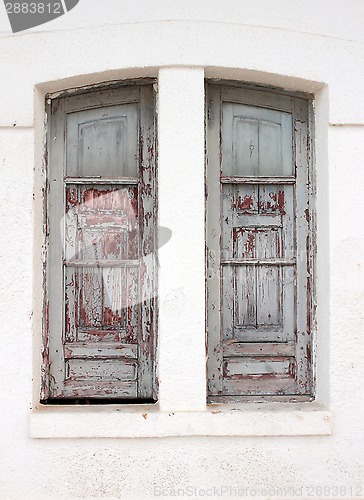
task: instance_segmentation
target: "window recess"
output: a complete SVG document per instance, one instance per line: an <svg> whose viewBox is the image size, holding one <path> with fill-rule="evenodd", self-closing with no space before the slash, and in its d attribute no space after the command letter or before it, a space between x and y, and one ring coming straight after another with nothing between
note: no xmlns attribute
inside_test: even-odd
<svg viewBox="0 0 364 500"><path fill-rule="evenodd" d="M207 157L206 176L207 194L206 211L208 387L208 402L220 402L254 400L313 400L313 360L312 356L314 269L314 241L313 182L308 119L311 107L310 99L256 88L242 88L209 84L207 88Z"/></svg>
<svg viewBox="0 0 364 500"><path fill-rule="evenodd" d="M44 355L41 401L45 402L70 401L110 402L117 401L136 402L157 400L154 367L156 335L156 280L155 257L156 223L156 185L154 103L152 85L112 88L48 100L48 114L47 217L46 266L45 278Z"/></svg>

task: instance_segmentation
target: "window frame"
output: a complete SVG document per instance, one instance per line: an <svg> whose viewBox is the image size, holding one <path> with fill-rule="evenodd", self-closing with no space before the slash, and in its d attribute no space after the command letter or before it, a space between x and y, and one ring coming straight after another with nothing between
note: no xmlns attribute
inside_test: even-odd
<svg viewBox="0 0 364 500"><path fill-rule="evenodd" d="M316 323L316 182L314 163L314 98L312 94L285 90L274 87L231 81L214 79L206 81L206 124L205 128L206 152L205 168L206 184L206 323L207 367L207 400L208 404L225 403L276 402L312 402L315 398L316 369L315 365ZM297 217L296 202L298 196L294 196L294 215L297 220L298 232L303 225L307 225L307 237L303 253L306 260L307 284L299 284L301 296L306 296L307 302L301 309L297 308L297 315L305 313L306 319L300 318L301 323L307 321L307 334L298 335L298 344L294 357L298 359L300 348L304 348L307 356L300 361L301 365L306 364L303 369L306 387L294 394L240 394L228 395L221 392L223 349L219 334L222 330L221 317L217 320L217 315L221 310L222 283L220 261L220 236L213 237L217 217L222 228L221 193L221 181L209 182L209 172L213 163L220 172L222 161L222 105L223 101L239 103L291 113L293 125L292 144L294 173L296 178L296 161L304 162L308 188L304 196L307 201L307 209ZM219 200L218 216L214 209L209 210L209 199ZM294 187L302 186L302 178L297 178ZM211 284L215 281L215 291L211 297ZM299 150L306 152L300 156L295 152ZM216 318L211 321L212 313ZM302 291L307 286L307 293Z"/></svg>
<svg viewBox="0 0 364 500"><path fill-rule="evenodd" d="M286 402L206 405L206 358L204 318L205 288L204 284L205 262L200 267L190 255L186 255L189 265L199 277L187 276L187 290L191 291L193 298L187 302L194 318L199 318L197 328L191 331L175 323L176 301L183 298L184 275L176 274L178 284L171 283L171 273L167 268L171 261L177 265L183 256L175 253L175 238L160 253L160 307L159 372L160 379L159 400L156 405L107 405L96 407L92 405L39 405L41 352L42 296L41 276L44 263L41 232L35 232L35 255L37 271L35 275L34 354L34 385L32 410L29 416L30 438L37 439L121 438L183 436L327 436L333 433L333 414L330 409L329 364L327 356L329 344L329 298L326 292L328 281L327 247L328 229L328 182L327 157L328 90L324 84L312 81L288 79L283 75L265 75L264 82L280 82L279 94L288 82L291 88L301 89L302 97L315 88L315 113L310 119L315 121L318 161L320 165L317 175L319 194L318 201L318 268L322 271L317 278L318 309L317 376L317 397L315 401L290 404ZM152 75L158 74L158 88L157 111L160 154L158 158L160 182L159 200L161 224L175 229L172 222L185 223L184 216L178 216L178 210L172 218L176 197L171 194L177 185L180 194L195 207L201 208L202 222L198 221L198 242L195 231L184 225L182 232L175 234L178 244L203 254L205 241L203 228L204 200L204 112L206 104L203 89L205 74L221 84L229 83L233 86L253 86L244 82L230 81L231 72L223 69L183 68L177 66L153 70ZM64 94L65 80L36 84L36 108L35 227L46 226L43 207L46 186L44 168L46 161L44 142L44 94L50 92L49 97ZM96 89L103 75L83 75L81 82ZM182 352L174 346L176 335L169 335L171 326L177 327L177 335L186 334L186 341L179 337L185 348ZM174 162L180 167L189 166L188 182L175 168L176 176L170 176L170 169ZM73 93L79 93L80 76L73 76L66 83ZM180 125L189 124L188 133L179 135ZM130 70L119 73L123 79L130 78ZM188 380L182 378L183 368L187 368ZM244 77L244 70L238 70L237 79ZM133 76L141 75L140 69L135 69ZM198 364L198 369L191 370L190 366Z"/></svg>

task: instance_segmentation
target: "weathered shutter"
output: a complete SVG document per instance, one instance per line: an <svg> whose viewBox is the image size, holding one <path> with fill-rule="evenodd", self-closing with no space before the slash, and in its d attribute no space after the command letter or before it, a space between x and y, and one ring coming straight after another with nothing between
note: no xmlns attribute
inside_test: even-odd
<svg viewBox="0 0 364 500"><path fill-rule="evenodd" d="M207 241L208 374L209 401L237 400L241 397L254 396L261 397L311 395L311 356L310 305L311 289L310 210L308 194L309 174L307 148L307 115L308 105L306 100L262 91L210 85L208 94Z"/></svg>
<svg viewBox="0 0 364 500"><path fill-rule="evenodd" d="M153 366L155 331L155 241L156 221L153 95L152 86L113 89L57 99L52 102L50 115L49 204L48 298L49 306L49 398L108 398L151 399L155 397Z"/></svg>

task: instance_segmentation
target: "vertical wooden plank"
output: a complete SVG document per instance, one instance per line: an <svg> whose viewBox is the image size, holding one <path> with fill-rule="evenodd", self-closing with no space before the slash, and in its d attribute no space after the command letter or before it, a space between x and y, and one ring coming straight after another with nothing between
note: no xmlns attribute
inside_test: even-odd
<svg viewBox="0 0 364 500"><path fill-rule="evenodd" d="M80 324L79 312L80 295L79 278L80 272L82 277L82 270L73 268L66 268L64 269L65 291L65 342L74 342L78 340L78 328Z"/></svg>
<svg viewBox="0 0 364 500"><path fill-rule="evenodd" d="M103 270L99 268L83 268L79 275L79 286L80 290L79 301L79 305L80 327L88 327L99 328L102 326L103 312L103 283L102 274Z"/></svg>
<svg viewBox="0 0 364 500"><path fill-rule="evenodd" d="M64 171L64 129L65 119L63 99L58 99L52 103L52 111L50 123L50 138L52 147L49 154L48 175L48 183L49 191L48 195L49 237L49 247L47 267L48 282L49 322L48 328L49 340L50 391L49 395L53 397L62 397L64 393L65 363L63 348L64 336L63 332L64 322L64 316L62 307L64 294L63 273L62 265L64 249L64 243L61 232L65 208L63 179Z"/></svg>
<svg viewBox="0 0 364 500"><path fill-rule="evenodd" d="M221 249L219 249L219 255L221 251L221 259L227 259L232 258L233 252L233 242L232 238L233 232L234 212L233 214L232 208L234 201L233 187L230 185L221 185L221 194L219 189L219 199L221 195L221 214L220 213L220 204L216 204L219 211L219 216L218 221L221 217L221 228L219 228L219 236L221 232ZM221 181L217 180L218 185L220 186L220 182Z"/></svg>
<svg viewBox="0 0 364 500"><path fill-rule="evenodd" d="M247 328L255 329L257 326L257 279L255 266L245 266L236 266L236 292L235 296L236 304L236 314L235 312L237 326L243 326Z"/></svg>
<svg viewBox="0 0 364 500"><path fill-rule="evenodd" d="M221 321L222 330L221 335L221 340L232 340L234 336L234 331L236 310L237 296L236 270L235 266L228 265L224 265L221 272L222 280L222 308L221 312L222 316ZM241 295L242 290L239 290Z"/></svg>
<svg viewBox="0 0 364 500"><path fill-rule="evenodd" d="M259 123L259 174L265 176L281 174L282 164L282 132L280 124L272 121L268 121L269 113L267 109L267 116L266 120L261 120Z"/></svg>
<svg viewBox="0 0 364 500"><path fill-rule="evenodd" d="M116 327L123 328L125 325L124 312L127 302L125 295L125 292L127 288L126 283L125 269L121 268L102 268L102 327Z"/></svg>
<svg viewBox="0 0 364 500"><path fill-rule="evenodd" d="M297 273L298 277L297 292L297 326L296 349L296 359L297 365L296 370L297 390L299 394L308 394L311 390L311 384L312 340L310 324L311 314L309 303L311 280L309 265L309 218L310 208L308 202L308 159L307 155L308 133L307 122L296 120L295 125L296 172L297 180L296 192L297 200L297 220L296 224L297 230L297 243L298 247L297 264Z"/></svg>
<svg viewBox="0 0 364 500"><path fill-rule="evenodd" d="M232 134L232 142L233 146L232 157L228 164L233 167L232 171L224 175L239 175L251 176L259 174L259 123L257 120L245 118L238 115L237 110L239 105L225 104L223 105L224 113L224 117L229 118L226 116L230 107L232 107L233 113L231 130L227 129L226 132ZM231 140L230 137L223 134L223 140Z"/></svg>
<svg viewBox="0 0 364 500"><path fill-rule="evenodd" d="M155 354L156 312L157 305L155 293L155 253L156 249L155 242L155 233L157 213L157 207L155 195L156 187L155 154L155 139L154 104L153 90L151 86L140 87L140 107L139 140L140 184L139 199L140 205L139 218L140 240L140 255L141 259L140 272L140 318L141 324L139 342L138 397L145 398L156 397L155 379L153 369Z"/></svg>
<svg viewBox="0 0 364 500"><path fill-rule="evenodd" d="M269 325L276 326L282 326L282 299L281 276L280 268L277 266L257 266L257 295L256 299L257 317L257 327L265 327Z"/></svg>
<svg viewBox="0 0 364 500"><path fill-rule="evenodd" d="M221 201L220 184L220 165L221 149L220 136L221 124L220 87L208 87L206 127L207 140L206 181L207 194L206 199L206 232L207 288L207 347L208 393L215 395L222 394L222 363L223 355L221 341L221 325L220 312L221 308L220 285L220 248L220 205ZM231 200L230 193L226 199Z"/></svg>
<svg viewBox="0 0 364 500"><path fill-rule="evenodd" d="M282 175L294 175L294 157L293 134L293 117L292 113L282 112L281 117L281 136L282 166L282 170L281 168Z"/></svg>
<svg viewBox="0 0 364 500"><path fill-rule="evenodd" d="M126 270L126 283L127 289L126 298L127 302L126 313L126 320L125 318L126 325L127 335L125 339L126 342L134 343L138 343L139 321L140 312L139 289L139 269L135 268L130 268ZM138 353L138 358L140 357L140 353Z"/></svg>
<svg viewBox="0 0 364 500"><path fill-rule="evenodd" d="M286 266L282 268L283 298L283 322L284 340L293 342L296 328L297 303L296 305L297 270L296 266ZM283 232L282 245L283 257L288 258L296 258L297 252L297 244L301 244L296 239L296 234L295 211L296 203L295 198L296 186L284 186L284 203L283 207L284 215L282 218ZM295 148L292 140L291 151Z"/></svg>

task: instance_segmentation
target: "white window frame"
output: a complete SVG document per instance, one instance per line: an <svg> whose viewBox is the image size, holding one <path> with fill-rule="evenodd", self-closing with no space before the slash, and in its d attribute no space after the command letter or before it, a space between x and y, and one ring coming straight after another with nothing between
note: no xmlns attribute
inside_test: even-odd
<svg viewBox="0 0 364 500"><path fill-rule="evenodd" d="M319 396L315 402L214 405L206 405L205 297L204 156L204 119L205 101L204 86L205 72L203 68L168 67L158 70L158 104L159 224L171 228L173 235L170 242L159 250L159 335L158 358L159 399L157 405L82 407L42 407L38 404L40 379L39 368L35 368L36 380L34 409L30 418L30 433L33 438L151 437L180 436L328 435L332 433L331 413L327 405L324 377L319 378L318 391ZM318 102L320 137L324 139L325 121L325 93ZM40 98L38 131L41 139L43 127ZM326 172L322 172L318 185L324 185ZM328 345L323 340L320 353ZM43 146L39 140L39 152ZM306 90L302 83L301 90Z"/></svg>

